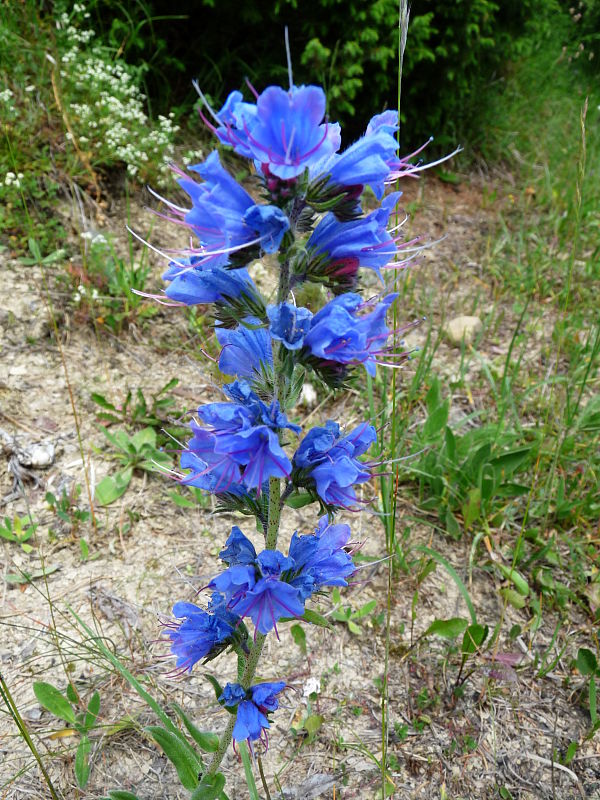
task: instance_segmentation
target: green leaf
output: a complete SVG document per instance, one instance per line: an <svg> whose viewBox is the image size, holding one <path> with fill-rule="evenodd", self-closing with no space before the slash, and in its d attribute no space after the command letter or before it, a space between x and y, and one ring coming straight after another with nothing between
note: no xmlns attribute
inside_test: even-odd
<svg viewBox="0 0 600 800"><path fill-rule="evenodd" d="M302 492L296 492L286 499L285 504L291 508L295 509L299 509L313 502L313 498L310 494Z"/></svg>
<svg viewBox="0 0 600 800"><path fill-rule="evenodd" d="M448 458L450 462L454 462L456 457L456 439L453 432L448 425L445 430L445 434L446 450Z"/></svg>
<svg viewBox="0 0 600 800"><path fill-rule="evenodd" d="M447 508L445 515L445 523L446 531L452 539L456 540L460 539L462 533L462 529L458 521L453 513L450 508Z"/></svg>
<svg viewBox="0 0 600 800"><path fill-rule="evenodd" d="M33 687L34 693L40 705L56 716L74 725L76 721L75 713L68 699L56 688L50 684L45 682L34 682Z"/></svg>
<svg viewBox="0 0 600 800"><path fill-rule="evenodd" d="M137 466L140 468L150 472L164 472L161 468L168 469L172 466L172 457L165 452L157 449L153 449L146 452L147 458Z"/></svg>
<svg viewBox="0 0 600 800"><path fill-rule="evenodd" d="M297 623L291 626L290 631L295 643L299 648L302 654L307 655L306 635L304 630L300 624Z"/></svg>
<svg viewBox="0 0 600 800"><path fill-rule="evenodd" d="M500 590L500 595L509 603L514 607L518 609L522 609L526 605L526 601L525 597L518 592L512 589L508 588L504 588Z"/></svg>
<svg viewBox="0 0 600 800"><path fill-rule="evenodd" d="M66 689L66 696L69 701L73 704L78 704L79 699L73 685L69 683Z"/></svg>
<svg viewBox="0 0 600 800"><path fill-rule="evenodd" d="M469 626L465 632L462 643L461 651L464 656L475 653L483 643L487 637L489 630L488 625L484 626L477 623Z"/></svg>
<svg viewBox="0 0 600 800"><path fill-rule="evenodd" d="M447 620L434 620L428 628L424 635L437 635L444 638L453 639L460 635L468 625L468 621L463 618L451 618Z"/></svg>
<svg viewBox="0 0 600 800"><path fill-rule="evenodd" d="M91 729L94 725L100 709L100 696L98 691L95 691L89 702L85 717L84 726L87 730Z"/></svg>
<svg viewBox="0 0 600 800"><path fill-rule="evenodd" d="M597 696L596 685L593 675L590 679L589 690L589 695L590 715L591 721L593 726L596 727L598 722L597 709Z"/></svg>
<svg viewBox="0 0 600 800"><path fill-rule="evenodd" d="M144 728L159 745L167 757L174 765L182 785L191 792L198 784L198 773L203 767L202 762L190 747L185 745L183 741L176 735L160 726L151 726Z"/></svg>
<svg viewBox="0 0 600 800"><path fill-rule="evenodd" d="M378 602L374 599L369 601L362 606L352 615L354 619L361 619L369 615L375 608Z"/></svg>
<svg viewBox="0 0 600 800"><path fill-rule="evenodd" d="M487 463L482 465L480 472L480 478L479 485L482 501L485 502L489 501L495 493L496 481L494 470L490 464Z"/></svg>
<svg viewBox="0 0 600 800"><path fill-rule="evenodd" d="M250 800L260 800L252 768L252 764L246 741L241 741L238 746L244 769L247 787L248 789Z"/></svg>
<svg viewBox="0 0 600 800"><path fill-rule="evenodd" d="M563 761L563 765L568 765L574 757L578 749L578 741L572 741L567 748Z"/></svg>
<svg viewBox="0 0 600 800"><path fill-rule="evenodd" d="M443 404L434 409L429 415L423 427L423 437L427 440L431 439L438 435L446 427L449 413L449 402L447 399Z"/></svg>
<svg viewBox="0 0 600 800"><path fill-rule="evenodd" d="M454 581L464 600L469 611L472 623L477 623L475 609L471 600L467 589L463 582L454 568L441 554L434 550L423 545L415 545L414 550L425 553L436 561L445 568Z"/></svg>
<svg viewBox="0 0 600 800"><path fill-rule="evenodd" d="M92 393L91 398L95 403L99 405L103 408L114 412L118 412L117 408L102 395L98 393Z"/></svg>
<svg viewBox="0 0 600 800"><path fill-rule="evenodd" d="M112 790L108 792L111 800L140 800L135 794L126 790Z"/></svg>
<svg viewBox="0 0 600 800"><path fill-rule="evenodd" d="M322 615L314 610L310 609L306 609L301 619L311 624L314 624L321 627L332 629L333 627L327 618Z"/></svg>
<svg viewBox="0 0 600 800"><path fill-rule="evenodd" d="M479 518L481 514L481 490L477 487L469 490L467 502L463 504L462 513L463 513L465 529L469 529L473 522Z"/></svg>
<svg viewBox="0 0 600 800"><path fill-rule="evenodd" d="M220 797L225 785L225 776L221 773L204 776L199 784L193 792L189 800L216 800Z"/></svg>
<svg viewBox="0 0 600 800"><path fill-rule="evenodd" d="M141 452L144 447L149 446L154 449L156 448L156 433L155 429L151 427L147 427L137 432L135 435L130 438L130 442L138 453Z"/></svg>
<svg viewBox="0 0 600 800"><path fill-rule="evenodd" d="M197 744L204 752L213 753L217 751L219 743L219 736L212 732L201 731L189 718L177 703L172 703L171 705L184 724L189 733Z"/></svg>
<svg viewBox="0 0 600 800"><path fill-rule="evenodd" d="M315 714L311 714L304 720L303 727L312 738L322 726L325 718L321 715Z"/></svg>
<svg viewBox="0 0 600 800"><path fill-rule="evenodd" d="M175 491L166 492L170 498L178 507L187 508L195 508L198 504L193 500L186 496L182 495Z"/></svg>
<svg viewBox="0 0 600 800"><path fill-rule="evenodd" d="M529 586L525 578L515 569L509 568L501 564L497 564L498 568L505 578L513 583L516 589L523 597L527 597L529 594Z"/></svg>
<svg viewBox="0 0 600 800"><path fill-rule="evenodd" d="M426 403L429 415L441 405L441 385L439 379L434 378L426 395Z"/></svg>
<svg viewBox="0 0 600 800"><path fill-rule="evenodd" d="M111 476L105 476L95 488L95 497L98 504L104 506L112 503L124 494L131 480L133 472L133 468L129 467Z"/></svg>
<svg viewBox="0 0 600 800"><path fill-rule="evenodd" d="M81 789L85 788L88 781L91 769L88 760L89 753L91 748L91 743L87 736L83 735L77 749L76 753L74 769L77 782Z"/></svg>
<svg viewBox="0 0 600 800"><path fill-rule="evenodd" d="M490 460L490 462L496 473L502 479L506 478L518 469L522 464L530 459L532 452L532 447L525 447L510 451Z"/></svg>
<svg viewBox="0 0 600 800"><path fill-rule="evenodd" d="M593 675L596 673L598 666L595 654L590 650L586 648L579 648L576 660L576 666L581 675L585 676L589 675Z"/></svg>
<svg viewBox="0 0 600 800"><path fill-rule="evenodd" d="M34 580L45 577L59 570L59 565L53 565L43 569L35 570L31 573L24 571L20 574L8 573L4 575L4 580L10 584L18 584L20 585L32 582Z"/></svg>

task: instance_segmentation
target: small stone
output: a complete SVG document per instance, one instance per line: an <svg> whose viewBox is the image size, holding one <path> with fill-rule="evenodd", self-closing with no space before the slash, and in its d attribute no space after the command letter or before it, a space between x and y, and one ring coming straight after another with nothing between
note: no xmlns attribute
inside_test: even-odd
<svg viewBox="0 0 600 800"><path fill-rule="evenodd" d="M480 318L476 316L459 316L448 322L444 329L446 335L452 344L460 345L464 339L465 344L471 344L476 336L482 329L482 322Z"/></svg>
<svg viewBox="0 0 600 800"><path fill-rule="evenodd" d="M55 446L50 442L44 442L31 445L23 451L24 459L20 462L27 466L34 468L46 468L50 466L54 463L55 455Z"/></svg>

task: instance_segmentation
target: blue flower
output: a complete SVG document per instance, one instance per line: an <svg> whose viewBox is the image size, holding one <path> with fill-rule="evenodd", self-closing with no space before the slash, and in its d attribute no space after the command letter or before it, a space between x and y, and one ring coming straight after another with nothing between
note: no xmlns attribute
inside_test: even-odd
<svg viewBox="0 0 600 800"><path fill-rule="evenodd" d="M367 126L366 135L371 135L377 131L381 130L390 135L395 135L399 128L398 110L388 110L372 117Z"/></svg>
<svg viewBox="0 0 600 800"><path fill-rule="evenodd" d="M216 452L217 439L214 433L191 422L191 428L194 433L193 438L188 442L187 449L182 452L180 459L180 465L182 469L191 470L189 474L180 477L180 483L199 488L209 492L218 494L228 492L238 494L242 492L239 486L241 482L241 475L240 466L230 455Z"/></svg>
<svg viewBox="0 0 600 800"><path fill-rule="evenodd" d="M220 702L227 707L233 707L237 705L245 699L247 695L247 690L237 683L232 684L227 682L219 699Z"/></svg>
<svg viewBox="0 0 600 800"><path fill-rule="evenodd" d="M350 541L350 526L343 524L331 524L326 514L320 519L314 534L300 536L294 532L289 550L289 556L294 560L296 569L301 568L291 583L298 585L303 595L310 594L324 586L347 586L346 578L354 572L355 568L351 556L345 549Z"/></svg>
<svg viewBox="0 0 600 800"><path fill-rule="evenodd" d="M359 426L346 436L340 437L339 425L330 421L323 427L317 427L310 431L301 443L293 459L294 471L292 477L294 485L314 490L326 505L336 507L354 508L358 502L354 486L369 481L371 474L369 466L358 460L376 439L376 433L373 426L365 424Z"/></svg>
<svg viewBox="0 0 600 800"><path fill-rule="evenodd" d="M270 322L269 332L272 338L281 342L289 350L298 350L303 346L304 338L310 327L310 322L313 315L307 308L299 308L289 303L282 303L278 305L269 305L266 312Z"/></svg>
<svg viewBox="0 0 600 800"><path fill-rule="evenodd" d="M237 526L233 526L231 533L227 540L225 549L221 551L219 555L222 560L230 566L239 565L249 565L255 563L257 556L256 551L252 543Z"/></svg>
<svg viewBox="0 0 600 800"><path fill-rule="evenodd" d="M239 529L234 528L228 540L228 546L221 554L222 559L229 564L228 568L211 580L208 587L223 594L228 609L240 617L250 617L254 623L256 631L265 634L275 628L277 621L283 617L301 617L304 612L304 599L301 595L298 587L289 583L288 578L295 573L296 567L294 560L277 550L265 550L257 555L252 544Z"/></svg>
<svg viewBox="0 0 600 800"><path fill-rule="evenodd" d="M234 564L212 579L208 585L210 589L215 590L223 595L227 604L228 609L231 609L233 602L238 598L243 597L256 585L256 572L255 565L251 564Z"/></svg>
<svg viewBox="0 0 600 800"><path fill-rule="evenodd" d="M388 111L372 118L364 135L340 154L335 153L318 163L311 165L311 178L318 179L324 176L329 176L329 185L356 189L357 197L365 186L370 186L379 201L383 197L385 182L401 163L397 156L398 143L393 134L397 128L397 113ZM394 115L396 122L392 122Z"/></svg>
<svg viewBox="0 0 600 800"><path fill-rule="evenodd" d="M281 209L276 206L268 205L254 205L247 210L242 220L261 236L261 247L267 253L274 253L279 249L283 237L290 227L289 220Z"/></svg>
<svg viewBox="0 0 600 800"><path fill-rule="evenodd" d="M326 367L328 363L335 362L346 365L363 364L370 375L375 376L377 358L384 350L383 346L390 332L385 323L387 309L396 298L396 293L390 294L369 314L358 316L357 312L365 305L358 294L349 293L334 298L312 318L310 330L304 340L304 345L313 357L312 363L317 367Z"/></svg>
<svg viewBox="0 0 600 800"><path fill-rule="evenodd" d="M294 568L294 561L278 551L263 551L256 559L257 578L252 586L248 574L242 576L241 568L231 567L211 582L211 586L230 596L228 607L240 617L251 617L257 632L266 634L276 627L277 621L284 617L301 617L304 612L304 600L300 595L298 588L285 581L283 573ZM240 574L232 574L237 569ZM242 577L247 579L243 584Z"/></svg>
<svg viewBox="0 0 600 800"><path fill-rule="evenodd" d="M307 248L309 252L308 275L322 271L326 276L342 279L344 286L353 284L359 267L366 267L374 270L381 280L380 269L390 262L397 253L396 244L387 231L389 217L395 208L402 193L396 192L385 198L380 208L363 218L348 222L339 222L333 213L328 213L315 228L307 242Z"/></svg>
<svg viewBox="0 0 600 800"><path fill-rule="evenodd" d="M337 151L341 141L339 124L323 123L326 107L326 96L320 87L312 86L292 87L287 91L280 87L270 86L258 97L255 106L242 102L240 94L231 94L217 116L223 124L215 132L223 143L231 145L238 154L254 159L259 169L268 174L286 180L297 178L306 168Z"/></svg>
<svg viewBox="0 0 600 800"><path fill-rule="evenodd" d="M216 115L222 125L215 132L220 141L226 145L234 146L236 152L243 157L252 158L254 154L248 145L248 138L247 131L253 124L256 118L256 105L243 101L243 95L238 91L233 91L229 95L222 109Z"/></svg>
<svg viewBox="0 0 600 800"><path fill-rule="evenodd" d="M170 263L168 268L163 275L163 280L172 281L164 292L171 300L189 305L204 304L220 302L227 303L244 296L252 300L257 297L257 289L246 269L230 269L203 263L204 259L200 256L193 256L179 259Z"/></svg>
<svg viewBox="0 0 600 800"><path fill-rule="evenodd" d="M266 682L255 685L246 690L239 684L226 684L219 700L226 706L231 708L237 706L237 712L236 721L233 732L233 738L238 742L246 740L254 741L263 738L263 732L271 727L267 715L279 707L278 696L286 686L285 682Z"/></svg>
<svg viewBox="0 0 600 800"><path fill-rule="evenodd" d="M230 253L250 245L260 244L265 252L276 252L284 234L289 227L289 220L277 206L257 206L253 199L221 165L218 154L215 150L204 163L190 167L205 180L200 184L186 176L177 182L192 199L192 207L189 211L180 213L184 222L198 237L203 247L197 254L203 257L204 263L222 266L228 263Z"/></svg>
<svg viewBox="0 0 600 800"><path fill-rule="evenodd" d="M261 324L259 318L247 317L237 329L233 330L218 326L215 329L217 339L223 347L219 359L219 370L225 374L234 375L251 379L261 375L268 368L272 368L273 360L271 341L267 331ZM246 327L250 325L255 327Z"/></svg>
<svg viewBox="0 0 600 800"><path fill-rule="evenodd" d="M170 623L167 634L171 640L171 652L177 657L176 664L178 669L190 671L195 663L202 659L213 655L223 649L230 643L236 627L240 619L220 604L218 599L209 606L208 612L191 603L177 602L173 608L173 615L179 622Z"/></svg>
<svg viewBox="0 0 600 800"><path fill-rule="evenodd" d="M191 427L195 434L181 458L181 467L192 470L192 474L182 477L181 482L217 493L231 492L243 494L245 489L259 488L271 477L285 477L291 472L291 463L279 442L278 431L287 428L299 433L300 427L287 420L277 401L267 405L253 392L246 381L239 380L224 388L234 402L211 403L198 408L198 416L208 427L202 428L192 421Z"/></svg>

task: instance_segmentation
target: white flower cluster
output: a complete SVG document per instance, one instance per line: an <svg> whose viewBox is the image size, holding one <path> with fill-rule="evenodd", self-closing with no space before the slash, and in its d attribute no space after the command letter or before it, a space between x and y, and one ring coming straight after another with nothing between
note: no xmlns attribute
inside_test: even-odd
<svg viewBox="0 0 600 800"><path fill-rule="evenodd" d="M1 91L0 92L0 102L4 103L8 103L10 100L14 95L14 93L8 88L5 89Z"/></svg>
<svg viewBox="0 0 600 800"><path fill-rule="evenodd" d="M10 171L6 173L4 180L4 186L11 186L16 189L20 188L21 181L24 177L24 174L20 172L16 174Z"/></svg>
<svg viewBox="0 0 600 800"><path fill-rule="evenodd" d="M89 241L92 248L97 247L104 246L107 242L106 237L101 233L95 233L92 231L85 231L80 234L80 237L86 241Z"/></svg>
<svg viewBox="0 0 600 800"><path fill-rule="evenodd" d="M78 304L85 300L90 300L94 301L98 299L99 295L98 290L94 287L87 287L83 284L79 284L72 296L73 301Z"/></svg>
<svg viewBox="0 0 600 800"><path fill-rule="evenodd" d="M179 127L173 121L173 115L159 117L153 127L144 110L145 95L140 91L133 69L123 62L110 60L105 50L97 45L82 49L94 36L94 31L77 29L64 12L59 18L58 25L64 32L68 47L61 57L61 73L64 96L69 98L69 112L76 139L83 149L89 152L93 163L108 165L124 161L130 176L157 178L157 172L165 176L169 173L168 166L174 155L173 138ZM83 4L75 4L71 10L78 15L86 15Z"/></svg>

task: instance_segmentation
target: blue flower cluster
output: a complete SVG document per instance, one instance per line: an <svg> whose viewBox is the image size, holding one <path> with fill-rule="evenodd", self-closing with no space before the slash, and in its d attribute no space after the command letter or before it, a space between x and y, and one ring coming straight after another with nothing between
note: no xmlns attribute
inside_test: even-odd
<svg viewBox="0 0 600 800"><path fill-rule="evenodd" d="M251 741L267 737L265 731L270 727L268 714L275 711L279 706L277 695L281 693L285 687L285 682L263 682L246 689L238 683L228 683L224 688L219 701L227 708L237 708L235 725L233 731L233 737L237 742L245 740Z"/></svg>
<svg viewBox="0 0 600 800"><path fill-rule="evenodd" d="M344 524L332 524L323 516L313 534L299 536L295 532L290 545L288 556L275 549L264 550L258 554L250 541L237 526L233 527L225 548L219 555L227 568L209 583L209 587L224 598L227 610L240 618L247 617L252 619L256 631L265 634L276 628L276 623L283 618L303 617L306 599L325 586L347 586L346 578L356 570L349 552L350 528Z"/></svg>
<svg viewBox="0 0 600 800"><path fill-rule="evenodd" d="M232 737L239 741L263 739L285 682L251 684L263 639L283 620L306 618L306 602L329 586L345 586L355 570L349 525L332 522L338 509L356 509L361 505L356 488L371 481L374 464L364 457L377 438L373 426L365 422L345 431L333 420L304 431L290 419L304 378L311 372L333 389L343 385L352 371L361 366L373 377L379 364L399 363L386 317L398 295L385 289L385 269L398 269L406 242L387 229L400 197L399 191L384 196L385 187L400 175L419 170L397 156L398 113L390 110L372 117L363 136L341 152L341 126L326 119L326 94L317 86L268 87L250 103L234 91L218 112L207 107L201 114L222 145L248 161L253 176L246 190L224 168L216 150L187 174L177 170L179 185L190 200L188 209L169 202L166 216L189 231L191 247L170 258L165 274L167 302L176 305L213 304L219 371L233 379L223 387L225 399L200 406L181 456L179 482L214 493L221 509L254 515L266 538L262 551L235 525L220 555L225 568L209 582L210 600L206 610L191 603L176 603L167 633L178 670L184 671L229 649L239 658L239 683L227 684L218 701L237 715ZM276 547L281 510L294 503L318 502L326 512L310 535L294 533L286 553ZM252 263L263 258L278 269L273 293L267 299L251 278ZM361 269L375 274L383 286L380 295L365 302L358 291ZM296 303L295 292L305 283L319 284L324 290L315 308ZM381 203L366 214L360 199L367 186ZM251 620L254 634L249 633L244 620Z"/></svg>

